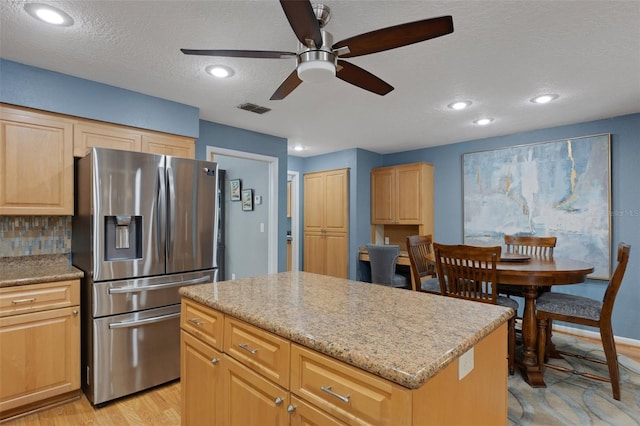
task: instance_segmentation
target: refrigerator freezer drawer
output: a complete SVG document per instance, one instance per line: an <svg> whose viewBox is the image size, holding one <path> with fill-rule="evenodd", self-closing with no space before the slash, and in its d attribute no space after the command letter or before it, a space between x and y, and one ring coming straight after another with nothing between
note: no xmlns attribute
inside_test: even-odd
<svg viewBox="0 0 640 426"><path fill-rule="evenodd" d="M84 381L88 389L87 395L93 404L99 404L176 379L180 375L179 330L180 304L131 314L112 316L93 320L93 335L94 339L93 362L88 365Z"/></svg>
<svg viewBox="0 0 640 426"><path fill-rule="evenodd" d="M94 318L143 310L163 306L173 305L180 302L178 289L183 286L213 282L215 278L215 270L208 270L155 277L93 283L93 301L92 314Z"/></svg>

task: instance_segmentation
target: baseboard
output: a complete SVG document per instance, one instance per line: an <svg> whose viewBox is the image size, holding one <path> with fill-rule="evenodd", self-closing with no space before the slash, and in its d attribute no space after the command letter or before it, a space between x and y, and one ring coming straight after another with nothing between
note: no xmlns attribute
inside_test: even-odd
<svg viewBox="0 0 640 426"><path fill-rule="evenodd" d="M571 327L560 325L553 324L553 330L563 333L578 336L585 337L593 339L600 340L600 336L599 332L588 330ZM618 336L614 336L614 339L617 345L618 344L640 348L640 340L632 339Z"/></svg>

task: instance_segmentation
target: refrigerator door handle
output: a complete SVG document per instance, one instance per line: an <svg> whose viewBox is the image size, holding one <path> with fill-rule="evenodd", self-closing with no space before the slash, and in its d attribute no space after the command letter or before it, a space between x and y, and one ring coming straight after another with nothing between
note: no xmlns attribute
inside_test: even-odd
<svg viewBox="0 0 640 426"><path fill-rule="evenodd" d="M173 236L174 232L176 216L175 187L173 169L169 166L167 166L167 177L168 197L167 204L168 202L167 221L167 238L168 242L167 249L167 263L171 260L173 256L174 240Z"/></svg>
<svg viewBox="0 0 640 426"><path fill-rule="evenodd" d="M153 317L132 321L126 321L110 323L109 325L109 329L128 328L149 324L155 323L172 319L180 316L180 312L170 314Z"/></svg>
<svg viewBox="0 0 640 426"><path fill-rule="evenodd" d="M165 175L164 167L160 167L158 170L157 195L157 199L156 210L157 216L156 220L157 244L156 250L157 254L156 258L164 258L165 254L166 240L165 228L166 228L165 220L166 216L166 196Z"/></svg>
<svg viewBox="0 0 640 426"><path fill-rule="evenodd" d="M210 276L203 277L189 280L179 281L175 281L161 284L145 286L136 286L114 287L109 289L108 292L110 294L115 294L133 292L149 291L163 289L170 287L182 286L203 283L212 282L213 280Z"/></svg>

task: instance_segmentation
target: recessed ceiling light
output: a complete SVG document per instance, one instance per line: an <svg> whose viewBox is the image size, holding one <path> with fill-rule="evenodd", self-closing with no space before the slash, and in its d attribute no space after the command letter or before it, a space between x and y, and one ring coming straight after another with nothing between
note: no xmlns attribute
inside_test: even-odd
<svg viewBox="0 0 640 426"><path fill-rule="evenodd" d="M491 124L489 123L493 122L493 118L484 118L473 121L475 124L483 126L486 125Z"/></svg>
<svg viewBox="0 0 640 426"><path fill-rule="evenodd" d="M56 8L49 5L34 3L26 3L24 8L28 14L37 19L54 25L63 26L71 26L74 22L73 18L64 12Z"/></svg>
<svg viewBox="0 0 640 426"><path fill-rule="evenodd" d="M467 108L473 103L470 101L457 101L455 102L448 105L449 109L460 110Z"/></svg>
<svg viewBox="0 0 640 426"><path fill-rule="evenodd" d="M219 65L210 65L205 68L205 71L209 74L215 77L220 78L226 78L231 77L234 73L232 69L228 67Z"/></svg>
<svg viewBox="0 0 640 426"><path fill-rule="evenodd" d="M540 95L533 98L530 101L534 103L543 104L550 102L558 98L558 94L543 94L545 95Z"/></svg>
<svg viewBox="0 0 640 426"><path fill-rule="evenodd" d="M305 150L305 147L304 147L300 145L297 145L293 147L293 150L296 151L301 151Z"/></svg>

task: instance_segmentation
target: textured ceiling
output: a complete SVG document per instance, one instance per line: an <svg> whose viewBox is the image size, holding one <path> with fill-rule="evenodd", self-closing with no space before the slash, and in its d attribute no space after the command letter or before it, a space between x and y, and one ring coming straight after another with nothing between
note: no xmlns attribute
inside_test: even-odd
<svg viewBox="0 0 640 426"><path fill-rule="evenodd" d="M2 58L199 107L202 119L287 138L290 147L298 143L309 149L293 155L309 156L356 147L386 153L447 144L640 112L640 1L471 1L326 1L333 15L325 29L337 40L384 27L442 15L452 15L455 29L453 34L394 50L348 59L396 87L386 96L375 95L335 78L323 84L304 83L282 101L269 101L269 97L295 67L295 59L218 58L182 55L180 48L206 49L297 50L295 37L277 1L45 1L65 11L75 19L73 27L55 27L34 20L24 11L24 1L1 1L0 54ZM236 70L233 78L218 81L204 73L205 65L222 63ZM528 99L546 91L561 95L556 101L546 105L534 105ZM235 108L246 101L273 109L261 116ZM472 108L454 112L446 107L451 101L472 100ZM486 116L494 118L493 124L479 128L472 120Z"/></svg>

